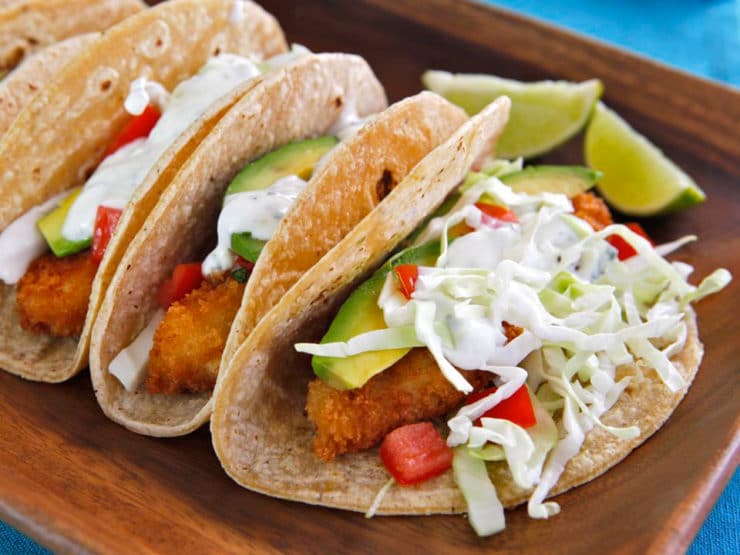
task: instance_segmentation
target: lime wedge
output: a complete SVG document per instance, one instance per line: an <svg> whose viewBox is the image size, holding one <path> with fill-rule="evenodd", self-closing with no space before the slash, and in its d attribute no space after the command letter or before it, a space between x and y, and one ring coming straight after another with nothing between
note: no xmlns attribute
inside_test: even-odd
<svg viewBox="0 0 740 555"><path fill-rule="evenodd" d="M585 160L590 167L603 173L603 177L597 187L606 200L619 211L636 216L649 216L685 208L704 201L705 195L689 176L663 154L660 150L632 128L617 114L599 101L585 135Z"/></svg>
<svg viewBox="0 0 740 555"><path fill-rule="evenodd" d="M508 125L497 143L496 155L501 158L532 157L545 153L566 141L582 129L589 117L595 103L602 94L603 86L599 80L594 79L580 83L560 81L548 81L525 83L489 75L463 74L453 74L442 71L428 71L421 77L425 86L465 109L469 115L473 115L499 96L504 95L511 97L512 106Z"/></svg>

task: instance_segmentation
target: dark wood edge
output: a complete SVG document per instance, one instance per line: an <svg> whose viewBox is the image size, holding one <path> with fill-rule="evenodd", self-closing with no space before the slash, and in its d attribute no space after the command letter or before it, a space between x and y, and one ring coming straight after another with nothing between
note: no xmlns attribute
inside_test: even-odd
<svg viewBox="0 0 740 555"><path fill-rule="evenodd" d="M740 416L737 417L731 431L728 435L724 449L716 452L708 468L701 480L697 482L693 488L677 506L669 518L666 527L656 536L647 553L685 553L730 480L740 461Z"/></svg>
<svg viewBox="0 0 740 555"><path fill-rule="evenodd" d="M666 136L669 142L701 159L712 162L733 173L740 171L740 133L736 125L740 118L740 92L730 87L694 76L594 39L530 18L480 2L461 2L457 0L426 0L422 10L415 0L362 0L367 4L387 12L441 31L492 52L511 57L542 70L544 74L560 79L581 80L593 77L611 76L604 80L607 102L617 107L626 106L652 122L651 129L666 128L673 131ZM439 18L439 12L456 14L454 18ZM669 98L660 92L665 90L674 91ZM681 119L670 114L685 114Z"/></svg>
<svg viewBox="0 0 740 555"><path fill-rule="evenodd" d="M91 553L90 551L81 548L81 544L78 540L58 529L53 523L49 525L32 518L28 518L28 514L22 514L12 505L0 501L0 517L3 522L55 554L76 554Z"/></svg>

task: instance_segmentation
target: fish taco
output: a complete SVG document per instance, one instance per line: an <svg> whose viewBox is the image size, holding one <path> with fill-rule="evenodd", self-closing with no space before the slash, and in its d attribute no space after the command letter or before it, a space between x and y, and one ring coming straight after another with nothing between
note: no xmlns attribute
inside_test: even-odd
<svg viewBox="0 0 740 555"><path fill-rule="evenodd" d="M90 368L99 402L108 416L137 433L160 436L182 435L209 421L212 392L219 373L259 320L311 266L387 196L418 161L453 132L466 118L465 113L435 94L423 93L385 109L385 95L366 63L353 55L321 54L301 60L261 83L235 105L186 163L130 247L111 284L93 333Z"/></svg>
<svg viewBox="0 0 740 555"><path fill-rule="evenodd" d="M469 513L469 521L481 536L502 530L505 508L527 502L532 518L549 518L561 510L548 497L589 481L617 463L661 426L680 402L698 369L703 353L690 303L724 287L731 275L719 269L696 286L686 282L692 267L664 258L693 237L654 247L637 224L616 224L604 202L588 190L600 177L588 168L549 166L522 168L521 162L491 160L475 163L468 149L475 125L491 116L490 106L423 160L386 200L290 289L242 345L217 383L211 427L214 447L227 473L244 487L281 498L375 514Z"/></svg>
<svg viewBox="0 0 740 555"><path fill-rule="evenodd" d="M91 327L110 278L127 246L179 167L224 114L264 75L304 52L289 52L280 28L275 19L253 3L236 0L173 0L133 16L111 29L64 67L21 113L0 141L0 195L5 199L0 209L0 334L0 368L32 380L60 382L74 375L86 365Z"/></svg>

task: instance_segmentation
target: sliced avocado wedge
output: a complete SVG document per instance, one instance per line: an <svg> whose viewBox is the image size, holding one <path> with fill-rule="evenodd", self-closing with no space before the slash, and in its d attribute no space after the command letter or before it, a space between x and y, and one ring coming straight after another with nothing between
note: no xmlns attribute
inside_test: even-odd
<svg viewBox="0 0 740 555"><path fill-rule="evenodd" d="M500 178L503 183L511 187L515 192L535 194L545 192L563 194L571 198L592 188L600 179L602 174L589 168L578 166L565 166L542 165L538 166L529 166L519 171L507 174Z"/></svg>
<svg viewBox="0 0 740 555"><path fill-rule="evenodd" d="M372 275L373 276L356 289L343 304L320 343L342 342L369 331L386 328L383 312L378 306L378 299L388 273L396 266L403 264L433 265L440 253L439 242L435 240L416 247L405 249L392 258ZM374 376L392 365L406 355L410 349L391 349L381 351L367 352L345 358L314 356L312 362L314 373L331 387L341 390L359 388Z"/></svg>
<svg viewBox="0 0 740 555"><path fill-rule="evenodd" d="M253 263L256 263L261 252L267 241L253 238L250 232L232 234L230 247L236 254Z"/></svg>
<svg viewBox="0 0 740 555"><path fill-rule="evenodd" d="M303 179L309 179L316 165L325 154L338 144L338 138L331 136L316 138L291 143L269 153L244 167L227 188L226 195L243 192L264 189L270 186L279 179L291 175L295 175Z"/></svg>
<svg viewBox="0 0 740 555"><path fill-rule="evenodd" d="M58 257L65 257L79 252L91 246L92 239L80 241L70 241L63 237L62 232L62 228L68 213L72 205L82 190L82 188L78 188L63 200L58 207L37 221L37 226L41 233L44 237L53 253Z"/></svg>

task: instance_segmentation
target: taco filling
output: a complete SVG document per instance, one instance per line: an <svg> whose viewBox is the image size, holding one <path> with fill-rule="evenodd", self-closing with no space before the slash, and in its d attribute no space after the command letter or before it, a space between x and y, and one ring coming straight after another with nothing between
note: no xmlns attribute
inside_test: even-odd
<svg viewBox="0 0 740 555"><path fill-rule="evenodd" d="M400 485L416 484L450 470L467 502L471 524L480 535L492 534L504 528L504 513L485 465L491 463L506 464L516 485L530 492L528 511L532 518L546 518L560 512L557 503L544 501L570 460L578 453L587 433L596 425L625 440L639 435L639 420L626 427L610 427L600 420L628 387L639 387L644 372L654 372L672 393L687 386L671 360L683 347L687 337L686 305L723 288L731 278L727 270L717 270L695 287L686 281L693 268L663 257L695 238L690 236L655 248L638 225L614 224L605 203L587 190L599 177L585 168L545 167L522 169L515 164L495 162L480 173L473 173L422 229L413 234L410 246L394 256L346 299L320 344L299 343L296 350L311 354L315 378L309 385L306 414L315 427L314 453L324 461L380 445L380 455L393 480Z"/></svg>
<svg viewBox="0 0 740 555"><path fill-rule="evenodd" d="M202 116L213 102L238 86L269 70L279 67L306 52L301 46L290 52L259 63L248 58L231 54L222 54L211 58L196 75L182 82L170 93L157 82L141 77L132 83L124 105L132 118L108 147L100 164L84 186L58 196L34 208L16 220L0 234L0 279L9 284L17 284L17 305L22 327L29 331L61 337L78 337L84 327L93 280L118 221L135 190L182 133Z"/></svg>
<svg viewBox="0 0 740 555"><path fill-rule="evenodd" d="M142 331L134 342L111 361L109 369L130 392L137 389L143 381L147 392L169 394L211 392L215 385L223 353L233 321L241 304L247 282L265 244L269 241L318 166L340 141L355 132L364 120L348 113L344 113L332 130L335 135L297 141L281 147L246 165L233 180L226 190L217 225L217 245L201 263L180 264L175 267L170 278L161 284L157 297L162 311L155 315L150 325Z"/></svg>

